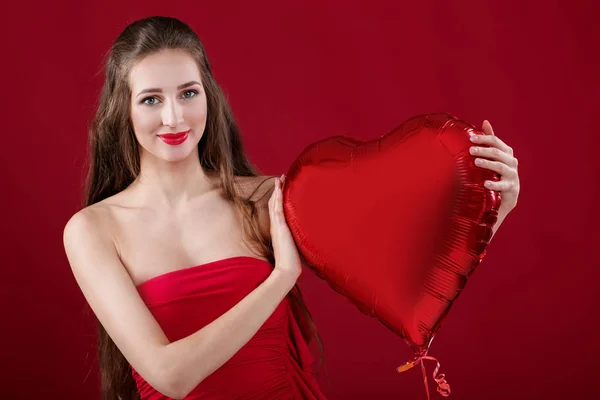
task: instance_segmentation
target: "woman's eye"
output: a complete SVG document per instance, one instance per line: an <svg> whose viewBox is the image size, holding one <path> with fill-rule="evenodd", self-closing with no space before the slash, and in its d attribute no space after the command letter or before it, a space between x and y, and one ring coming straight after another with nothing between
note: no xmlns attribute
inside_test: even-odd
<svg viewBox="0 0 600 400"><path fill-rule="evenodd" d="M188 90L184 92L183 93L183 97L186 98L190 98L194 97L199 93L195 90Z"/></svg>
<svg viewBox="0 0 600 400"><path fill-rule="evenodd" d="M154 97L149 97L142 100L142 103L148 105L152 105L156 104L157 99ZM150 102L148 101L152 100L155 101L150 103Z"/></svg>

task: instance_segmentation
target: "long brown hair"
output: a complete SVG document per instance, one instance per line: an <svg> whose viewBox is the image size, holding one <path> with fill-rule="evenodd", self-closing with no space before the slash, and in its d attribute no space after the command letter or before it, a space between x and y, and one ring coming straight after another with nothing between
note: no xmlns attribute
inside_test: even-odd
<svg viewBox="0 0 600 400"><path fill-rule="evenodd" d="M259 176L257 171L244 154L240 133L229 105L222 90L213 77L211 67L202 44L195 32L186 24L174 18L154 16L133 22L126 27L113 44L107 56L105 68L105 79L97 111L89 131L89 168L85 183L84 205L88 206L121 192L133 182L140 172L139 145L135 137L130 117L130 91L128 76L133 65L148 55L167 49L184 50L197 62L207 99L207 119L205 131L198 145L199 162L207 174L218 176L224 197L235 205L243 217L244 236L250 239L258 254L275 263L270 236L259 228L256 200L238 195L235 189L235 177L250 177ZM98 355L101 380L101 399L106 400L121 400L139 399L139 395L129 364L100 323L98 323ZM315 339L321 351L321 362L323 358L323 344L310 313L304 303L299 287L295 285L290 294L295 315L303 329L305 340Z"/></svg>

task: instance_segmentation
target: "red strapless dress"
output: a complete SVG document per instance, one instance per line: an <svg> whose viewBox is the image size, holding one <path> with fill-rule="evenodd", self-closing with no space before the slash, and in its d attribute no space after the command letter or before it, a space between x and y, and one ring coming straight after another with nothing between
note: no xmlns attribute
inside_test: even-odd
<svg viewBox="0 0 600 400"><path fill-rule="evenodd" d="M313 359L292 311L290 297L286 296L266 322L246 345L221 367L201 382L185 399L325 399L312 372ZM141 297L171 342L190 335L211 322L230 309L264 281L272 271L272 265L265 261L249 256L237 256L163 274L140 284L137 289ZM143 400L164 400L169 398L154 389L132 367L132 374Z"/></svg>

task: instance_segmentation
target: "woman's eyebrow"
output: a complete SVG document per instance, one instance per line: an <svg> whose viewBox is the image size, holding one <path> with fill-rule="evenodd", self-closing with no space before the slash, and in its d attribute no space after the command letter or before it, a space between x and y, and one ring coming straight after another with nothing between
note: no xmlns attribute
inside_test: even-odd
<svg viewBox="0 0 600 400"><path fill-rule="evenodd" d="M201 85L199 82L195 81L190 81L177 87L177 90L180 90L190 86L193 86L194 84ZM162 88L149 88L141 91L140 91L136 97L142 94L150 92L162 92Z"/></svg>

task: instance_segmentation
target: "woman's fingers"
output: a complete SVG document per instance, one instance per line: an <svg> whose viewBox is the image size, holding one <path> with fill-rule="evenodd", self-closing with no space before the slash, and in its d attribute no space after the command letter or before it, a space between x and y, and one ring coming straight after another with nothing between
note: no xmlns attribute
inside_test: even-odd
<svg viewBox="0 0 600 400"><path fill-rule="evenodd" d="M273 191L269 200L268 202L269 218L270 216L271 226L274 222L274 216L273 218L274 210L274 201L276 194L276 190L273 190Z"/></svg>
<svg viewBox="0 0 600 400"><path fill-rule="evenodd" d="M285 178L281 178L278 183L278 198L277 202L278 208L278 213L277 213L281 227L287 232L289 229L286 221L285 218L283 206L283 179Z"/></svg>
<svg viewBox="0 0 600 400"><path fill-rule="evenodd" d="M271 223L271 225L274 229L275 225L281 224L283 219L282 216L283 207L282 206L282 199L280 179L276 177L275 187L272 193L271 197L269 201L269 212Z"/></svg>
<svg viewBox="0 0 600 400"><path fill-rule="evenodd" d="M283 215L283 202L282 187L281 180L277 179L277 183L276 189L277 193L276 200L276 216L278 219L278 223L282 224L284 220Z"/></svg>

